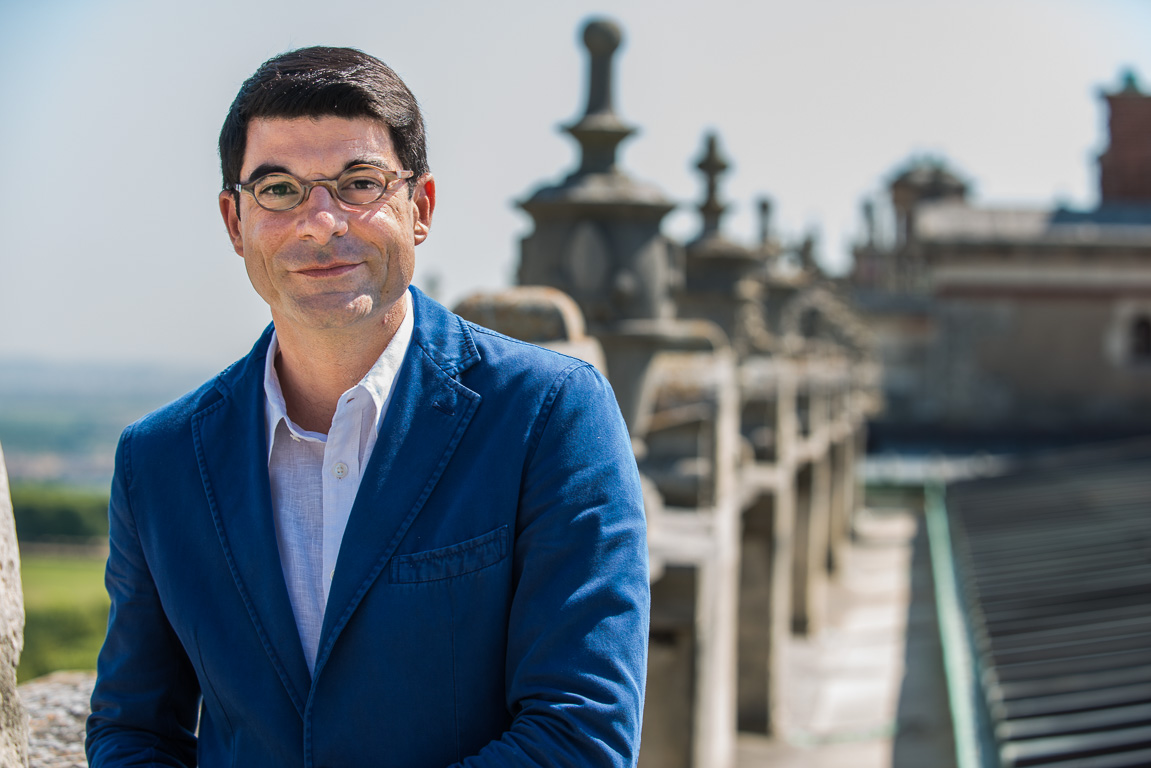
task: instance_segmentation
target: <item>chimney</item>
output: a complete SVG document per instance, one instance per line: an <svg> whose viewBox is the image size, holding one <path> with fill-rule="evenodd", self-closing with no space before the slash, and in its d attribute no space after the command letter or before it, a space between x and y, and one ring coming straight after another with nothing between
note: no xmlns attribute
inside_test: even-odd
<svg viewBox="0 0 1151 768"><path fill-rule="evenodd" d="M1151 203L1151 96L1142 92L1133 73L1128 71L1124 74L1122 87L1114 93L1101 92L1109 107L1109 145L1099 158L1101 203Z"/></svg>

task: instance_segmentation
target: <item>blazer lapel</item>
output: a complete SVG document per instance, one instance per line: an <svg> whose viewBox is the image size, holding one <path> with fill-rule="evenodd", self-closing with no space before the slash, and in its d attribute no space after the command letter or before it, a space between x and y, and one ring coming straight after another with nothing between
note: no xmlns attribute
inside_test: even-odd
<svg viewBox="0 0 1151 768"><path fill-rule="evenodd" d="M456 448L481 400L479 395L456 381L457 374L480 359L469 331L462 321L413 289L416 327L377 441L364 474L346 528L325 613L314 675L318 677L341 631L369 587L380 574L422 508Z"/></svg>
<svg viewBox="0 0 1151 768"><path fill-rule="evenodd" d="M193 435L206 495L228 565L257 633L293 704L302 716L311 682L283 575L270 500L263 387L264 359L271 331L269 327L249 356L221 376L217 386L224 397L192 416Z"/></svg>

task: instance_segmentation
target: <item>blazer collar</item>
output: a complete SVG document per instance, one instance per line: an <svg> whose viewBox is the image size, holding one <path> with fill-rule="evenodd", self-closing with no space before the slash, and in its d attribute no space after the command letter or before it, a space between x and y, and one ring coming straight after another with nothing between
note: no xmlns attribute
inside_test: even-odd
<svg viewBox="0 0 1151 768"><path fill-rule="evenodd" d="M471 331L465 321L425 295L422 291L413 286L409 289L412 295L416 323L411 343L420 347L424 353L446 376L454 378L481 359Z"/></svg>

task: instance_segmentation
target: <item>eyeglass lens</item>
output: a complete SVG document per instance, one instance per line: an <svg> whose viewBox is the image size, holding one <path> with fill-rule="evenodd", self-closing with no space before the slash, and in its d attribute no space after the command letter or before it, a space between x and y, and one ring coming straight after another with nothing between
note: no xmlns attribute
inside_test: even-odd
<svg viewBox="0 0 1151 768"><path fill-rule="evenodd" d="M364 205L374 202L384 195L390 185L397 180L397 176L373 167L356 166L347 170L335 180L335 194L342 202L353 205ZM253 184L252 193L258 204L269 210L287 210L299 205L305 197L307 190L319 182L305 183L290 174L274 173L262 177Z"/></svg>

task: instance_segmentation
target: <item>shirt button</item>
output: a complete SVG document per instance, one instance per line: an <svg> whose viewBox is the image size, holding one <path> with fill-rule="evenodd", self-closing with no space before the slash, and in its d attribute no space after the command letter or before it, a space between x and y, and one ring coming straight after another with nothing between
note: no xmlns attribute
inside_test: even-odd
<svg viewBox="0 0 1151 768"><path fill-rule="evenodd" d="M348 467L346 463L342 462L337 462L332 468L333 475L338 479L342 479L348 475Z"/></svg>

